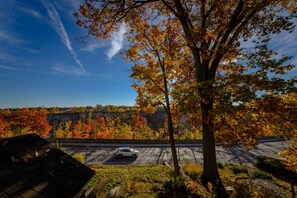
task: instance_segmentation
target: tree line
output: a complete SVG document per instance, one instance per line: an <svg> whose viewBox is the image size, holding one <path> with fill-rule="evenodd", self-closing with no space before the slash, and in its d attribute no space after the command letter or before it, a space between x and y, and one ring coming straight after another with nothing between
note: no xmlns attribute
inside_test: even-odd
<svg viewBox="0 0 297 198"><path fill-rule="evenodd" d="M25 108L3 109L0 110L0 137L9 137L31 133L36 133L42 137L47 138L80 138L103 139L168 139L168 136L166 126L166 113L160 108L155 112L150 114L138 111L134 107L120 106L98 106L94 107L79 107L63 108L57 107L47 108L43 107L35 108ZM201 137L199 128L193 127L190 123L190 121L185 118L175 123L175 135L177 139L197 139Z"/></svg>

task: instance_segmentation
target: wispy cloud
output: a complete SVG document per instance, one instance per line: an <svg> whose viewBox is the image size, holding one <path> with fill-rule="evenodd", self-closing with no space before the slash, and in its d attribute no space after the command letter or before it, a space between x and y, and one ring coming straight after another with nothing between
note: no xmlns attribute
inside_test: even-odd
<svg viewBox="0 0 297 198"><path fill-rule="evenodd" d="M273 49L282 54L296 55L295 54L295 53L297 50L297 42L296 44L297 36L297 30L293 31L295 32L290 33L286 32L282 32L282 33L274 37L271 44Z"/></svg>
<svg viewBox="0 0 297 198"><path fill-rule="evenodd" d="M86 75L85 71L83 71L79 68L71 65L59 63L55 64L54 64L52 68L52 72L55 74L62 76L76 76L81 77L79 76L84 76Z"/></svg>
<svg viewBox="0 0 297 198"><path fill-rule="evenodd" d="M95 73L91 73L90 75L100 79L111 81L116 81L119 79L115 79L113 75L107 74L101 74Z"/></svg>
<svg viewBox="0 0 297 198"><path fill-rule="evenodd" d="M285 31L278 35L272 38L272 42L271 45L272 49L273 49L279 53L278 57L279 57L284 54L289 55L287 56L292 56L292 59L286 62L296 66L291 70L289 71L288 75L291 76L296 76L297 60L297 53L296 55L297 47L297 41L296 43L297 37L297 29L296 29L291 33L285 32ZM297 24L297 20L295 20L295 24Z"/></svg>
<svg viewBox="0 0 297 198"><path fill-rule="evenodd" d="M51 20L51 24L60 37L60 38L62 42L66 47L70 53L77 64L78 64L81 71L81 73L85 74L86 76L86 72L84 67L73 48L70 40L68 35L62 22L59 14L52 3L47 0L43 0L41 1L46 9L48 15Z"/></svg>
<svg viewBox="0 0 297 198"><path fill-rule="evenodd" d="M21 59L22 58L18 57L17 56L10 53L4 52L5 51L0 51L0 61L11 62L16 63L20 61Z"/></svg>
<svg viewBox="0 0 297 198"><path fill-rule="evenodd" d="M18 45L25 44L26 42L25 40L19 39L16 37L11 33L5 32L7 31L0 30L0 42L4 42L9 44L12 45Z"/></svg>
<svg viewBox="0 0 297 198"><path fill-rule="evenodd" d="M82 51L86 51L94 53L92 52L94 52L101 47L102 47L100 43L97 41L94 41L90 42L84 46L82 47L81 48Z"/></svg>
<svg viewBox="0 0 297 198"><path fill-rule="evenodd" d="M9 70L13 71L17 71L19 69L12 67L8 66L4 66L0 65L0 69Z"/></svg>
<svg viewBox="0 0 297 198"><path fill-rule="evenodd" d="M38 54L40 51L37 49L30 48L28 47L24 47L22 50L29 52L33 54Z"/></svg>
<svg viewBox="0 0 297 198"><path fill-rule="evenodd" d="M37 11L29 7L19 3L20 4L15 3L14 6L22 12L26 14L30 15L38 19L43 19L43 16Z"/></svg>
<svg viewBox="0 0 297 198"><path fill-rule="evenodd" d="M111 36L111 47L107 52L107 56L110 61L123 47L124 43L124 35L127 31L127 25L124 23L122 23L120 27L118 32L114 32Z"/></svg>
<svg viewBox="0 0 297 198"><path fill-rule="evenodd" d="M0 3L0 17L1 27L4 28L10 27L10 26L14 24L18 24L18 21L16 21L16 17L14 17L20 14L18 13L23 13L34 17L35 18L40 20L44 18L40 12L31 7L29 3L25 3L25 1L7 0L1 0Z"/></svg>

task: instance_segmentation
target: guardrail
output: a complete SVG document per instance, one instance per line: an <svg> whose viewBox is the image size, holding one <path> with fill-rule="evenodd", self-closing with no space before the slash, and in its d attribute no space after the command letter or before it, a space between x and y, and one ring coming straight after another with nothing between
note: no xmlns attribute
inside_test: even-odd
<svg viewBox="0 0 297 198"><path fill-rule="evenodd" d="M91 145L100 144L131 144L135 145L140 144L170 144L170 140L142 140L122 139L89 139L69 138L47 138L45 139L51 143L55 144L57 143L65 145L71 145L71 144L76 145L80 145L93 144ZM195 140L175 140L175 144L202 144L202 139L197 139ZM268 137L259 137L256 139L260 142L275 141L284 141L284 139L279 138L271 136L266 136Z"/></svg>
<svg viewBox="0 0 297 198"><path fill-rule="evenodd" d="M142 140L122 139L89 139L67 138L46 138L48 139L45 139L51 143L58 143L56 142L63 144L71 143L80 144L124 144L168 144L171 142L168 140ZM202 143L202 140L200 139L198 140L175 140L175 143L178 144L191 144Z"/></svg>

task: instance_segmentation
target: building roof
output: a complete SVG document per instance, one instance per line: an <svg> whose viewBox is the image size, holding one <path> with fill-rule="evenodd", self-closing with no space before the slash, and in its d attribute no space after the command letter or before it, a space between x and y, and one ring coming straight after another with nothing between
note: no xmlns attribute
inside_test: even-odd
<svg viewBox="0 0 297 198"><path fill-rule="evenodd" d="M51 144L35 134L30 134L9 138L4 138L0 139L0 197L75 197L94 174L94 171L57 148L53 147Z"/></svg>

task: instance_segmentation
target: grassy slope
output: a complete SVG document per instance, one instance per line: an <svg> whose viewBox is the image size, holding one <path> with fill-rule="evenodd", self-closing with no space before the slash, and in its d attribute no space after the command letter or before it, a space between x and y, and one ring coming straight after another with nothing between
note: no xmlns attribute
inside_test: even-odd
<svg viewBox="0 0 297 198"><path fill-rule="evenodd" d="M162 165L94 165L90 167L96 171L96 174L89 184L95 186L95 189L97 197L105 197L108 191L109 191L116 186L121 186L121 189L119 193L120 197L196 197L200 196L205 197L213 197L210 185L208 190L202 186L199 179L202 173L202 167L196 164L187 163L183 165L186 175L175 179L172 170L166 166ZM269 174L256 169L249 169L233 165L229 165L225 166L220 166L220 174L225 186L232 186L234 190L230 197L290 197L290 184L279 180ZM270 189L258 188L260 184L254 184L255 179L261 179L262 182L271 184L272 188L278 188L277 190L279 194Z"/></svg>
<svg viewBox="0 0 297 198"><path fill-rule="evenodd" d="M90 185L96 185L97 195L103 195L114 187L118 185L122 186L122 190L121 194L125 196L139 195L139 197L148 196L152 197L156 196L158 192L162 191L163 183L167 180L171 178L171 170L162 165L100 165L94 165L90 167L97 172L96 173L95 177L91 180Z"/></svg>

